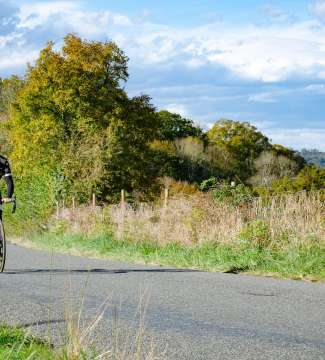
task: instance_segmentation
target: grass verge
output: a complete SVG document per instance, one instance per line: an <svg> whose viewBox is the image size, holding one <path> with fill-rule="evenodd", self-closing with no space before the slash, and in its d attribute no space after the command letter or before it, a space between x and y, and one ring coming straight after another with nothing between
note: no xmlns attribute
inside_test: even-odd
<svg viewBox="0 0 325 360"><path fill-rule="evenodd" d="M9 327L5 325L0 325L0 359L13 359L17 360L24 359L42 360L53 359L59 359L54 352L53 348L48 344L40 340L30 336L21 329Z"/></svg>
<svg viewBox="0 0 325 360"><path fill-rule="evenodd" d="M78 255L84 255L102 258L113 258L118 260L172 266L182 268L189 268L210 271L220 271L234 273L243 272L295 279L302 279L316 281L325 279L325 249L318 246L294 246L283 249L272 249L242 246L234 247L233 245L215 244L207 242L200 245L194 245L190 246L174 243L163 245L156 244L151 241L144 241L118 240L107 234L89 236L77 234L58 235L49 233L45 233L29 239L29 244L36 248L48 249Z"/></svg>

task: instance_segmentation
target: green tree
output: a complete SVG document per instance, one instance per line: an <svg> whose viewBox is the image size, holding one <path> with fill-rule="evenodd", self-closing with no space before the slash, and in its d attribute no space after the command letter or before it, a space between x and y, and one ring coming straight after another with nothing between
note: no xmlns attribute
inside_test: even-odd
<svg viewBox="0 0 325 360"><path fill-rule="evenodd" d="M253 165L253 161L259 156L262 151L270 149L271 146L267 137L260 132L253 126L246 122L241 122L223 119L216 123L207 133L207 136L210 143L215 145L227 158L231 159L228 166L234 171L236 175L242 179L246 179L253 174L254 169Z"/></svg>
<svg viewBox="0 0 325 360"><path fill-rule="evenodd" d="M17 95L23 86L24 82L23 80L16 76L11 76L10 78L4 79L0 79L0 149L1 153L7 155L10 151L8 140L7 122L9 118L9 116L11 105L14 101L16 99Z"/></svg>
<svg viewBox="0 0 325 360"><path fill-rule="evenodd" d="M0 118L4 119L8 117L11 105L14 101L15 100L18 93L21 89L23 87L24 83L23 79L19 78L20 77L14 75L9 78L3 79L0 78Z"/></svg>
<svg viewBox="0 0 325 360"><path fill-rule="evenodd" d="M312 190L325 189L325 169L317 166L315 165L307 165L300 171L295 181L295 182L297 189L302 190Z"/></svg>
<svg viewBox="0 0 325 360"><path fill-rule="evenodd" d="M129 99L121 86L128 79L127 66L127 59L123 52L112 42L104 42L85 41L74 35L67 35L64 40L64 45L61 51L55 51L51 42L41 52L34 66L28 68L25 86L20 92L14 107L10 123L10 139L15 146L11 155L19 173L23 175L29 174L31 167L40 172L46 171L53 174L61 190L66 187L65 191L77 195L83 200L89 198L91 191L96 191L103 199L112 198L113 193L107 193L119 190L123 187L130 191L139 189L140 184L154 183L154 171L147 172L150 141L157 136L158 121L153 108L150 104L148 97Z"/></svg>
<svg viewBox="0 0 325 360"><path fill-rule="evenodd" d="M309 164L304 167L294 179L290 179L286 176L281 179L277 180L272 183L272 189L274 193L290 192L301 191L305 190L308 191L325 189L325 169L314 165Z"/></svg>
<svg viewBox="0 0 325 360"><path fill-rule="evenodd" d="M213 161L211 161L211 146L207 146L203 140L197 137L188 136L184 138L177 138L172 141L162 140L155 140L151 145L153 152L153 158L160 177L168 176L180 181L185 181L191 183L200 183L205 179L215 176L219 178L224 178L224 172L220 165L215 162L215 157L213 157Z"/></svg>
<svg viewBox="0 0 325 360"><path fill-rule="evenodd" d="M160 130L159 132L159 136L161 140L173 140L178 138L195 137L203 138L203 132L201 128L195 125L193 121L189 119L184 118L180 115L176 113L172 113L166 110L161 110L158 114L161 124Z"/></svg>
<svg viewBox="0 0 325 360"><path fill-rule="evenodd" d="M277 144L273 145L272 146L272 151L278 156L282 156L296 163L298 170L300 170L306 165L306 161L302 155L298 152L281 145Z"/></svg>

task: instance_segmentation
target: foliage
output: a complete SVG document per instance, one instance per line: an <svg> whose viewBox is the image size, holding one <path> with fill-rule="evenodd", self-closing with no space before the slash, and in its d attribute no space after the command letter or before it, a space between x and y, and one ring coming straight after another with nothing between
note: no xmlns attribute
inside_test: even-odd
<svg viewBox="0 0 325 360"><path fill-rule="evenodd" d="M40 340L29 335L19 328L14 328L4 325L0 325L0 357L3 359L12 359L21 360L25 359L44 360L56 359L61 360L65 359L56 355L52 347L48 344Z"/></svg>
<svg viewBox="0 0 325 360"><path fill-rule="evenodd" d="M283 277L298 279L325 279L325 271L324 267L325 255L324 249L317 245L309 246L292 246L285 248L269 249L267 240L264 247L264 240L267 239L268 227L260 220L247 226L241 235L249 241L243 243L236 241L237 246L212 242L205 242L189 246L185 244L173 242L162 244L144 239L122 239L118 240L113 236L109 234L86 235L81 233L58 235L48 233L30 239L39 247L79 254L83 252L94 256L118 259L122 261L130 261L179 267L214 271L237 272L269 273L273 275L277 274Z"/></svg>
<svg viewBox="0 0 325 360"><path fill-rule="evenodd" d="M260 249L266 248L270 244L269 230L268 225L262 220L255 220L248 223L241 231L238 235L238 240L245 246Z"/></svg>
<svg viewBox="0 0 325 360"><path fill-rule="evenodd" d="M11 213L11 205L4 206L4 219L9 236L15 236L28 233L42 230L48 219L52 214L55 207L55 205L53 177L45 173L42 175L35 175L32 170L30 173L30 178L18 176L15 177L15 193L17 197L17 212L14 214ZM1 184L2 190L4 185L4 181Z"/></svg>
<svg viewBox="0 0 325 360"><path fill-rule="evenodd" d="M190 183L201 183L203 180L212 176L217 176L221 178L224 176L224 170L211 161L208 153L203 141L200 138L188 137L186 138L180 138L173 141L167 141L155 140L151 145L153 159L153 163L160 177L168 176L180 181L186 181Z"/></svg>
<svg viewBox="0 0 325 360"><path fill-rule="evenodd" d="M12 157L17 173L27 177L31 167L35 167L48 174L56 174L57 178L63 179L63 184L69 192L83 201L89 197L94 190L102 200L110 199L123 187L128 191L136 190L145 191L148 186L154 183L155 174L146 169L150 168L149 148L148 143L155 138L159 125L154 109L151 105L147 96L129 99L120 84L127 79L127 59L121 50L112 42L86 42L74 35L68 35L65 39L62 51L55 51L51 42L42 50L34 67L29 67L26 77L26 82L16 101L10 123L10 141L13 146Z"/></svg>
<svg viewBox="0 0 325 360"><path fill-rule="evenodd" d="M215 201L222 202L227 202L235 206L251 202L254 198L252 190L248 187L242 184L232 186L226 183L221 183L216 190L213 191L213 197Z"/></svg>
<svg viewBox="0 0 325 360"><path fill-rule="evenodd" d="M291 179L286 176L279 180L273 182L271 188L274 193L293 192L307 190L305 191L319 190L325 188L325 169L318 167L314 165L307 165L301 170L295 179Z"/></svg>
<svg viewBox="0 0 325 360"><path fill-rule="evenodd" d="M180 195L192 195L198 192L198 188L193 184L189 184L188 182L184 181L176 181L172 179L168 182L169 193L171 196Z"/></svg>
<svg viewBox="0 0 325 360"><path fill-rule="evenodd" d="M203 192L215 187L214 198L234 204L248 203L253 196L250 188L244 185L231 186L226 183L233 180L260 186L272 186L272 192L322 188L323 176L318 170L310 168L298 172L305 164L304 159L294 151L279 145L271 145L266 137L250 124L227 120L219 120L206 134L191 120L165 110L157 112L150 102L150 98L144 95L130 99L122 87L128 78L127 57L113 42L85 41L74 35L66 35L62 50L56 51L51 41L42 51L34 66L29 66L24 80L14 77L0 81L0 111L7 117L10 111L10 120L0 122L2 154L9 155L17 182L17 192L28 204L28 195L37 199L37 191L48 203L40 201L41 207L34 206L30 216L27 209L21 210L29 223L33 217L39 219L38 211L43 211L46 218L56 201L70 201L72 196L79 202L88 202L92 193L96 193L98 199L103 202L116 202L120 197L120 190L124 188L130 200L153 200L160 192L159 178L169 177L173 179L176 193L183 191L187 193L195 192L199 183Z"/></svg>
<svg viewBox="0 0 325 360"><path fill-rule="evenodd" d="M23 87L24 81L16 76L11 76L10 78L4 79L0 79L0 150L2 155L8 155L10 152L10 147L8 141L8 133L7 124L9 116L11 105L14 100L21 89Z"/></svg>
<svg viewBox="0 0 325 360"><path fill-rule="evenodd" d="M17 76L14 75L9 78L3 79L0 78L0 116L7 117L9 113L11 104L12 104L16 97L18 93L22 88L24 84L24 81Z"/></svg>
<svg viewBox="0 0 325 360"><path fill-rule="evenodd" d="M255 173L249 180L250 183L255 186L270 186L274 180L278 180L284 177L293 178L299 171L299 164L294 160L288 157L283 155L278 155L273 149L268 151L263 151L258 158L254 161Z"/></svg>
<svg viewBox="0 0 325 360"><path fill-rule="evenodd" d="M270 148L270 144L267 137L266 137L253 126L248 123L243 123L236 121L221 119L206 133L210 143L213 144L223 152L232 161L227 165L234 169L235 173L242 179L247 179L253 172L253 161L259 156L261 152Z"/></svg>
<svg viewBox="0 0 325 360"><path fill-rule="evenodd" d="M219 182L218 183L218 179L216 177L212 177L210 178L205 180L201 182L200 186L200 190L203 191L207 191L209 190L217 187Z"/></svg>
<svg viewBox="0 0 325 360"><path fill-rule="evenodd" d="M297 189L300 190L313 190L324 189L325 187L325 169L323 168L318 167L314 165L309 165L305 167L299 172L299 173L295 181Z"/></svg>
<svg viewBox="0 0 325 360"><path fill-rule="evenodd" d="M300 170L306 165L306 161L302 155L298 152L288 148L282 145L276 144L272 146L272 151L279 157L284 157L290 160L295 163L298 169L299 170Z"/></svg>
<svg viewBox="0 0 325 360"><path fill-rule="evenodd" d="M158 117L160 118L161 126L159 133L159 138L162 140L173 140L179 138L194 137L203 138L203 132L201 128L194 124L192 120L184 118L180 115L175 113L172 113L166 110L162 110L158 112Z"/></svg>

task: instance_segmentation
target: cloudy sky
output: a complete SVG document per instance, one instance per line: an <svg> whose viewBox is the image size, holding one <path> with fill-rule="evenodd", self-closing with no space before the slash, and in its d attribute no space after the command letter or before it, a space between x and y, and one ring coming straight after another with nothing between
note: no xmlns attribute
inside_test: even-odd
<svg viewBox="0 0 325 360"><path fill-rule="evenodd" d="M220 117L251 122L272 139L273 143L280 143L295 148L318 148L325 151L325 0L156 0L31 1L0 1L0 78L15 74L23 75L28 61L32 63L48 40L53 40L59 47L65 34L73 32L87 39L115 41L126 53L129 58L129 79L127 89L130 95L149 94L154 105L160 109L165 108L191 118L206 129Z"/></svg>

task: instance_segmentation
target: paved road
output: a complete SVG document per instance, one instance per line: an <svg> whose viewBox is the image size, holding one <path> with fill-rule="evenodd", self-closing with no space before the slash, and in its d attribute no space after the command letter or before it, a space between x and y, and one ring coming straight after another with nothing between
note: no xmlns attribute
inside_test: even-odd
<svg viewBox="0 0 325 360"><path fill-rule="evenodd" d="M7 272L0 275L0 320L26 327L58 344L64 342L65 313L69 303L73 304L75 311L79 309L84 298L83 327L93 319L103 303L107 304L107 310L93 337L98 347L105 349L111 345L118 328L120 347L125 342L130 343L130 337L138 330L139 308L145 307L145 322L146 328L143 342L146 346L152 342L159 354L164 353L168 359L296 359L325 359L325 285L240 275L198 272L150 266L131 265L107 260L96 260L55 254L27 249L11 245L8 250Z"/></svg>

